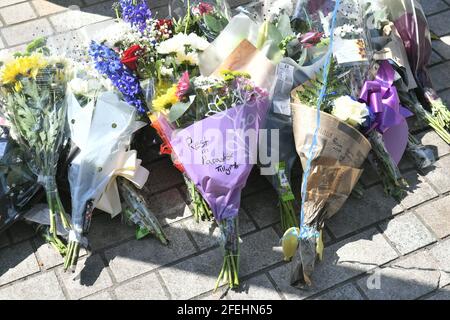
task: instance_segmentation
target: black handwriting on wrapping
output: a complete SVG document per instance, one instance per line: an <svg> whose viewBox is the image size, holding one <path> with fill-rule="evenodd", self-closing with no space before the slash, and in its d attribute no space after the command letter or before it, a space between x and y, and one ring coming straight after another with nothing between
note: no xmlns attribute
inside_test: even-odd
<svg viewBox="0 0 450 320"><path fill-rule="evenodd" d="M239 166L235 163L231 165L220 165L215 167L216 171L223 173L227 174L225 175L230 175L232 170L237 169Z"/></svg>

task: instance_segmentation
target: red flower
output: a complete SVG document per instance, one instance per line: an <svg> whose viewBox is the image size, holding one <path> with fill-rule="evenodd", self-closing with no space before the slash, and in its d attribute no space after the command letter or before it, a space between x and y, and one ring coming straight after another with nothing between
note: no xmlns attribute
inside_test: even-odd
<svg viewBox="0 0 450 320"><path fill-rule="evenodd" d="M299 40L302 45L306 48L310 48L310 47L314 46L320 42L323 35L323 33L319 32L311 31L304 34L300 35Z"/></svg>
<svg viewBox="0 0 450 320"><path fill-rule="evenodd" d="M134 71L137 70L137 61L139 57L139 54L142 49L139 45L134 45L129 48L123 52L123 54L121 58L121 62L127 66L130 69Z"/></svg>
<svg viewBox="0 0 450 320"><path fill-rule="evenodd" d="M156 24L159 30L160 29L163 27L166 27L168 29L172 29L173 25L173 23L171 19L158 19L156 23Z"/></svg>
<svg viewBox="0 0 450 320"><path fill-rule="evenodd" d="M192 8L193 15L204 15L209 14L214 11L214 6L208 3L202 2Z"/></svg>
<svg viewBox="0 0 450 320"><path fill-rule="evenodd" d="M190 81L189 74L186 70L186 72L184 72L177 85L176 95L180 101L183 100L183 99L187 93L190 87Z"/></svg>

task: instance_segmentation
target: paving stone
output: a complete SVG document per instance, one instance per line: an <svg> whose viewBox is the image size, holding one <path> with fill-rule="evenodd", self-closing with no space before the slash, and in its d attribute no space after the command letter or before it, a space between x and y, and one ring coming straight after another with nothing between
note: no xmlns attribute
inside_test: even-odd
<svg viewBox="0 0 450 320"><path fill-rule="evenodd" d="M65 297L54 272L42 273L22 281L18 281L9 286L0 288L0 300L60 300L65 299Z"/></svg>
<svg viewBox="0 0 450 320"><path fill-rule="evenodd" d="M313 286L305 291L290 285L291 264L286 264L268 272L275 281L278 287L287 299L303 299L327 289L358 275L395 259L397 255L381 234L374 229L369 230L325 248L324 251L324 260L316 265L312 278Z"/></svg>
<svg viewBox="0 0 450 320"><path fill-rule="evenodd" d="M45 269L49 269L59 265L63 264L64 259L50 244L46 243L43 239L39 238L34 238L33 241L34 245L37 249L36 251L38 263L41 267Z"/></svg>
<svg viewBox="0 0 450 320"><path fill-rule="evenodd" d="M88 236L89 242L93 250L97 251L103 248L111 246L119 242L123 241L127 239L132 239L135 234L135 226L130 226L122 222L120 215L112 219L110 215L102 212L99 213L94 215L92 219L92 222Z"/></svg>
<svg viewBox="0 0 450 320"><path fill-rule="evenodd" d="M23 241L32 238L35 234L34 230L33 229L30 225L23 221L20 221L16 223L9 229L10 236L11 235L13 243L15 243Z"/></svg>
<svg viewBox="0 0 450 320"><path fill-rule="evenodd" d="M450 74L448 71L450 68L450 62L444 62L446 63L436 65L430 68L429 69L434 86L435 90L439 91L440 90L448 88L448 84L450 83ZM450 10L449 13L449 20L450 18Z"/></svg>
<svg viewBox="0 0 450 320"><path fill-rule="evenodd" d="M443 158L436 162L434 167L429 169L425 171L425 176L437 189L440 193L444 193L450 191L450 170L449 172L450 164L450 157L447 156Z"/></svg>
<svg viewBox="0 0 450 320"><path fill-rule="evenodd" d="M420 2L423 8L426 15L433 14L439 12L448 8L448 5L444 2L441 0L421 0Z"/></svg>
<svg viewBox="0 0 450 320"><path fill-rule="evenodd" d="M429 64L430 66L438 63L442 61L442 58L434 51L432 51L432 52Z"/></svg>
<svg viewBox="0 0 450 320"><path fill-rule="evenodd" d="M40 270L34 255L33 249L29 242L23 242L18 244L4 248L0 250L0 286L8 283L27 276L37 272Z"/></svg>
<svg viewBox="0 0 450 320"><path fill-rule="evenodd" d="M30 3L26 2L4 8L0 10L0 13L6 24L10 25L15 24L36 18L37 17Z"/></svg>
<svg viewBox="0 0 450 320"><path fill-rule="evenodd" d="M10 243L7 235L6 232L4 232L0 234L0 249L6 246Z"/></svg>
<svg viewBox="0 0 450 320"><path fill-rule="evenodd" d="M0 8L3 7L4 7L15 4L26 1L27 0L2 0L0 3Z"/></svg>
<svg viewBox="0 0 450 320"><path fill-rule="evenodd" d="M55 29L59 32L65 32L71 30L77 29L85 26L110 19L110 17L103 15L101 11L93 10L89 12L85 12L83 8L83 10L70 10L50 16L49 19ZM109 10L114 11L111 9L111 5Z"/></svg>
<svg viewBox="0 0 450 320"><path fill-rule="evenodd" d="M166 285L174 299L187 299L199 296L201 294L214 289L215 284L223 263L223 252L221 248L217 248L200 255L181 262L173 266L163 269L159 271ZM242 238L243 242L241 245L240 276L244 276L273 264L281 259L281 255L273 251L273 246L278 242L278 238L272 229L266 229Z"/></svg>
<svg viewBox="0 0 450 320"><path fill-rule="evenodd" d="M450 300L450 287L445 287L447 288L443 288L436 291L437 292L430 297L426 299L428 300Z"/></svg>
<svg viewBox="0 0 450 320"><path fill-rule="evenodd" d="M408 213L380 225L384 233L394 245L401 254L405 254L409 253L436 241L436 239L413 213Z"/></svg>
<svg viewBox="0 0 450 320"><path fill-rule="evenodd" d="M343 286L334 289L326 293L315 298L314 300L364 300L360 293L353 284L350 283Z"/></svg>
<svg viewBox="0 0 450 320"><path fill-rule="evenodd" d="M22 23L9 27L4 27L1 31L6 41L8 46L14 46L25 43L31 41L37 37L42 37L51 35L53 32L52 28L49 22L44 18Z"/></svg>
<svg viewBox="0 0 450 320"><path fill-rule="evenodd" d="M68 272L64 272L62 268L57 270L58 274L64 285L71 299L79 299L109 287L113 284L106 268L102 260L99 255L93 255L79 260L77 266L75 273Z"/></svg>
<svg viewBox="0 0 450 320"><path fill-rule="evenodd" d="M240 261L240 275L243 276L252 273L281 261L282 261L283 256L273 248L279 246L279 237L272 228L269 228L242 238L243 242L240 248L241 252Z"/></svg>
<svg viewBox="0 0 450 320"><path fill-rule="evenodd" d="M228 294L229 298L233 300L280 300L281 298L266 275L262 274L243 282L238 290L230 290Z"/></svg>
<svg viewBox="0 0 450 320"><path fill-rule="evenodd" d="M192 216L192 213L188 205L186 204L178 190L174 188L164 192L157 194L153 196L148 199L148 205L149 209L153 212L158 219L162 225L167 225L188 217Z"/></svg>
<svg viewBox="0 0 450 320"><path fill-rule="evenodd" d="M440 199L416 209L416 211L427 225L428 225L439 238L443 238L450 235L450 210L448 209L450 206L450 196Z"/></svg>
<svg viewBox="0 0 450 320"><path fill-rule="evenodd" d="M419 134L416 136L423 145L427 146L431 146L435 148L436 148L437 154L438 157L442 157L448 154L450 154L450 146L444 141L439 137L435 131L430 131L423 133Z"/></svg>
<svg viewBox="0 0 450 320"><path fill-rule="evenodd" d="M59 265L62 265L65 259L58 253L56 249L39 237L36 237L32 239L33 244L36 249L36 256L39 266L44 269L50 269ZM79 257L83 257L87 255L87 251L83 248L80 249Z"/></svg>
<svg viewBox="0 0 450 320"><path fill-rule="evenodd" d="M409 300L416 299L434 290L438 287L440 275L437 265L426 250L418 253L396 262L389 266L376 271L373 275L363 278L357 282L367 296L372 300ZM374 280L378 277L380 283ZM379 284L379 288L376 287Z"/></svg>
<svg viewBox="0 0 450 320"><path fill-rule="evenodd" d="M113 300L110 293L107 291L101 291L103 292L96 293L92 295L86 297L80 300Z"/></svg>
<svg viewBox="0 0 450 320"><path fill-rule="evenodd" d="M273 189L268 189L253 195L247 197L243 199L241 204L256 222L258 226L262 228L280 221L280 213L278 205L278 197L276 193Z"/></svg>
<svg viewBox="0 0 450 320"><path fill-rule="evenodd" d="M441 37L440 40L436 40L432 42L433 48L435 50L443 57L446 59L450 59L450 36L443 36L445 37Z"/></svg>
<svg viewBox="0 0 450 320"><path fill-rule="evenodd" d="M435 246L430 250L431 254L435 257L438 262L442 275L441 281L440 283L441 287L450 284L450 239L442 242Z"/></svg>
<svg viewBox="0 0 450 320"><path fill-rule="evenodd" d="M201 255L188 259L169 267L161 269L159 272L173 299L189 299L200 295L201 294L214 289L215 284L223 263L223 254L221 248L217 248Z"/></svg>
<svg viewBox="0 0 450 320"><path fill-rule="evenodd" d="M450 89L443 91L439 93L439 95L447 106L450 106Z"/></svg>
<svg viewBox="0 0 450 320"><path fill-rule="evenodd" d="M151 181L149 187L152 193L168 189L179 184L183 184L184 180L181 173L172 165L171 161L167 159L163 159L163 160L152 163L149 169L150 173L149 181Z"/></svg>
<svg viewBox="0 0 450 320"><path fill-rule="evenodd" d="M441 36L445 35L449 33L448 22L450 18L450 11L447 11L428 17L428 23L430 27L431 31L433 31L436 35Z"/></svg>
<svg viewBox="0 0 450 320"><path fill-rule="evenodd" d="M193 217L189 219L185 220L184 219L183 223L188 231L189 230L200 250L203 250L209 248L218 244L220 235L220 229L215 222L211 222L201 221L198 224ZM241 207L239 214L239 231L241 237L247 233L256 229L255 225L253 223L243 209Z"/></svg>
<svg viewBox="0 0 450 320"><path fill-rule="evenodd" d="M405 174L404 177L407 181L409 185L407 196L402 199L401 203L404 207L408 209L416 206L424 202L434 198L438 196L438 195L433 189L425 180L425 179L416 172L410 172L412 173Z"/></svg>
<svg viewBox="0 0 450 320"><path fill-rule="evenodd" d="M151 274L144 276L121 285L115 289L115 293L118 299L129 300L164 300L169 298L166 294L164 290L155 273L151 273Z"/></svg>
<svg viewBox="0 0 450 320"><path fill-rule="evenodd" d="M392 216L404 210L392 198L384 194L383 188L379 185L375 186L365 190L365 196L361 199L349 198L337 214L327 221L327 225L329 229L335 236L339 238L357 230Z"/></svg>
<svg viewBox="0 0 450 320"><path fill-rule="evenodd" d="M40 0L33 0L32 3L34 7L39 15L40 16L44 16L60 12L67 10L69 6L76 6L80 7L84 5L83 4L81 0L60 0L56 1Z"/></svg>
<svg viewBox="0 0 450 320"><path fill-rule="evenodd" d="M105 255L116 278L119 282L149 271L189 255L195 252L195 248L189 239L181 224L176 223L165 229L164 230L170 242L170 246L165 246L156 239L152 238L148 238L140 240L133 240L106 251Z"/></svg>

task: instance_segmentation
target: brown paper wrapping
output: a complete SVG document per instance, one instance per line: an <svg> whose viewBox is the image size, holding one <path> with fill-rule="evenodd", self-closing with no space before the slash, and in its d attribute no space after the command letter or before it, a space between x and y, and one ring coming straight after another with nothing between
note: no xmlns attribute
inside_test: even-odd
<svg viewBox="0 0 450 320"><path fill-rule="evenodd" d="M311 165L310 175L308 181L306 201L304 204L305 222L308 226L314 227L319 230L323 227L323 222L337 213L351 193L362 173L362 166L371 148L370 142L357 130L329 114L321 112L321 119L317 139L317 145ZM302 89L297 87L292 93L293 103L291 103L294 135L297 153L300 157L303 168L305 169L308 154L316 126L316 109L302 104L298 101L295 92Z"/></svg>
<svg viewBox="0 0 450 320"><path fill-rule="evenodd" d="M276 67L271 61L252 44L247 40L244 39L233 51L220 65L213 74L219 77L220 71L225 70L240 71L249 73L255 85L266 89L270 92L271 89L274 82L275 72Z"/></svg>

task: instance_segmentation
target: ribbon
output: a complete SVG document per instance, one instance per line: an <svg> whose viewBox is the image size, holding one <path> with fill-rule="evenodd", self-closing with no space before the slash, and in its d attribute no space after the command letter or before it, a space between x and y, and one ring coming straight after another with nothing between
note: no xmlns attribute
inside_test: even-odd
<svg viewBox="0 0 450 320"><path fill-rule="evenodd" d="M368 131L372 130L376 130L381 133L387 150L397 164L399 163L407 146L409 129L405 118L413 115L409 110L400 105L400 101L397 90L393 85L395 77L395 71L388 61L385 60L380 62L380 67L374 81L366 81L362 89L359 100L367 104L371 112L375 117Z"/></svg>
<svg viewBox="0 0 450 320"><path fill-rule="evenodd" d="M141 166L141 160L137 158L137 152L133 150L124 153L120 162L115 170L112 174L108 184L95 206L96 208L108 213L113 217L120 213L122 210L118 188L116 178L118 176L124 177L133 183L138 189L142 189L148 179L149 171Z"/></svg>

